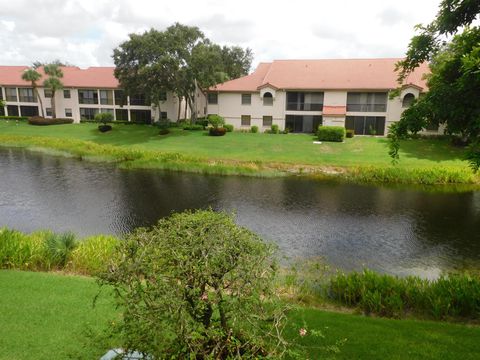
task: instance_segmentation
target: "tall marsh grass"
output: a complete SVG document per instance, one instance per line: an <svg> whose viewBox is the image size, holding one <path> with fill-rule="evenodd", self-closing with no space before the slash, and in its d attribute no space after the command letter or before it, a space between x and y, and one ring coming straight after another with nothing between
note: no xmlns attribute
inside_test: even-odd
<svg viewBox="0 0 480 360"><path fill-rule="evenodd" d="M48 231L39 231L28 234L23 233L19 231L6 228L0 228L0 268L40 271L61 270L88 275L92 275L104 269L110 258L114 256L116 246L119 240L113 236L99 235L89 237L83 240L77 239L73 233L68 232L59 234Z"/></svg>

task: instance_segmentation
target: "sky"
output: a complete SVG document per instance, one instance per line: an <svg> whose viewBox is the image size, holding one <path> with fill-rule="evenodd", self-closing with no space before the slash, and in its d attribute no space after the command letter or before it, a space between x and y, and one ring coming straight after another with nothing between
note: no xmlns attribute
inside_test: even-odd
<svg viewBox="0 0 480 360"><path fill-rule="evenodd" d="M414 32L414 25L431 21L437 13L440 0L319 0L315 1L305 0L247 0L235 1L225 0L163 1L133 0L0 0L0 65L30 65L35 61L46 62L57 59L85 68L91 66L113 66L112 50L127 39L130 33L141 33L151 28L162 30L175 22L198 27L213 41L222 45L235 45L252 48L254 54L253 69L259 62L280 59L363 58L390 57L402 57Z"/></svg>

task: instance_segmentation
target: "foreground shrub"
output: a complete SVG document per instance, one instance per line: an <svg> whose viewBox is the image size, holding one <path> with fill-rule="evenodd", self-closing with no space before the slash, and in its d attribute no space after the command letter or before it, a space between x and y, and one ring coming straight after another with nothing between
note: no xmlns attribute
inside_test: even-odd
<svg viewBox="0 0 480 360"><path fill-rule="evenodd" d="M73 119L69 118L46 118L39 116L33 116L28 119L28 123L31 125L56 125L67 124L71 124L73 123Z"/></svg>
<svg viewBox="0 0 480 360"><path fill-rule="evenodd" d="M408 313L414 313L421 316L428 316L437 319L457 318L458 317L474 319L480 319L480 278L475 276L454 274L441 277L434 281L425 280L417 277L410 277L402 278L379 274L365 269L362 273L339 274L333 277L330 281L327 292L331 298L345 305L360 307L365 313L373 313L383 316L400 317Z"/></svg>
<svg viewBox="0 0 480 360"><path fill-rule="evenodd" d="M254 126L256 125L252 126L251 127L251 133L258 133L259 129L258 126Z"/></svg>
<svg viewBox="0 0 480 360"><path fill-rule="evenodd" d="M354 130L346 130L346 138L353 138L354 136Z"/></svg>
<svg viewBox="0 0 480 360"><path fill-rule="evenodd" d="M271 126L270 133L275 134L279 134L279 126L276 124L272 124Z"/></svg>
<svg viewBox="0 0 480 360"><path fill-rule="evenodd" d="M345 129L344 127L336 126L319 126L317 133L318 140L321 141L340 142L344 141L345 135Z"/></svg>
<svg viewBox="0 0 480 360"><path fill-rule="evenodd" d="M223 126L226 130L228 132L233 132L234 128L235 127L231 124L224 124Z"/></svg>
<svg viewBox="0 0 480 360"><path fill-rule="evenodd" d="M187 125L183 125L183 130L187 130L194 131L204 130L204 126L201 124L185 124Z"/></svg>
<svg viewBox="0 0 480 360"><path fill-rule="evenodd" d="M111 125L103 124L98 126L99 131L103 133L106 132L110 131L112 130L112 126Z"/></svg>
<svg viewBox="0 0 480 360"><path fill-rule="evenodd" d="M226 134L227 130L225 128L221 127L222 128L210 128L209 131L209 135L212 136L224 136Z"/></svg>
<svg viewBox="0 0 480 360"><path fill-rule="evenodd" d="M208 121L211 126L216 129L217 128L221 128L225 125L225 121L224 118L218 115L209 115L208 117Z"/></svg>
<svg viewBox="0 0 480 360"><path fill-rule="evenodd" d="M107 272L100 275L101 283L113 286L118 304L123 310L123 323L117 328L121 333L126 350L136 350L149 355L156 359L210 359L279 357L284 344L280 337L284 325L283 312L274 300L273 284L276 268L272 258L273 249L252 232L236 225L233 218L225 213L216 213L210 210L173 214L170 218L161 220L151 229L139 229L120 243L118 256Z"/></svg>
<svg viewBox="0 0 480 360"><path fill-rule="evenodd" d="M62 269L67 265L67 260L72 252L77 246L77 242L74 234L70 232L66 232L61 234L49 233L46 238L46 252L44 257L44 261L49 269Z"/></svg>
<svg viewBox="0 0 480 360"><path fill-rule="evenodd" d="M95 121L98 122L102 123L105 125L110 122L113 122L114 118L114 115L111 113L107 112L103 112L101 113L97 113L94 118Z"/></svg>
<svg viewBox="0 0 480 360"><path fill-rule="evenodd" d="M106 270L107 265L115 254L116 248L120 242L117 237L105 235L95 235L87 238L78 243L78 245L70 254L68 258L68 270L75 273L86 274L95 274Z"/></svg>

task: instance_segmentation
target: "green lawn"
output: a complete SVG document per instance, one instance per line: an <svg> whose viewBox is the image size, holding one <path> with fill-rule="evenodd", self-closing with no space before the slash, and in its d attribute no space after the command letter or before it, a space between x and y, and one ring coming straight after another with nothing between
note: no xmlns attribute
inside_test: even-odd
<svg viewBox="0 0 480 360"><path fill-rule="evenodd" d="M343 143L333 143L313 144L314 136L305 134L271 135L234 132L222 137L211 137L202 131L186 131L175 129L168 135L160 136L156 127L142 125L115 125L113 131L103 134L98 132L96 124L82 124L47 126L31 126L24 122L17 124L13 121L6 122L3 119L0 123L0 135L40 136L91 141L100 144L108 144L122 147L135 148L165 152L176 152L208 159L218 159L240 161L251 161L274 162L314 165L337 166L341 167L370 165L383 167L390 166L390 159L388 155L388 139L379 137L357 137L347 140ZM451 146L444 140L408 140L401 143L401 167L427 167L440 165L444 167L465 169L468 165L462 160L463 150Z"/></svg>
<svg viewBox="0 0 480 360"><path fill-rule="evenodd" d="M96 307L92 309L92 300L99 289L92 278L44 273L10 271L2 270L0 274L0 359L26 359L49 360L73 358L82 359L96 359L105 351L105 347L113 346L112 341L102 335L106 323L118 315L106 295L100 297ZM336 358L351 359L478 359L480 355L480 328L439 322L369 318L356 315L334 313L313 309L298 309L290 314L290 320L287 330L287 336L292 339L298 339L297 333L300 327L306 326L308 330L321 330L327 338L321 341L309 335L301 338L300 343L307 347L313 359L322 358L326 353L319 347L346 338L347 340Z"/></svg>

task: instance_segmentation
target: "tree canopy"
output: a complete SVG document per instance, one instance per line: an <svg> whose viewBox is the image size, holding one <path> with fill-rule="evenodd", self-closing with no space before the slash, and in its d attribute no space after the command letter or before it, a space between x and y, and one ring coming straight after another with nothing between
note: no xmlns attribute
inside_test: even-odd
<svg viewBox="0 0 480 360"><path fill-rule="evenodd" d="M231 47L214 44L197 28L176 23L163 31L152 29L141 34L131 34L129 39L114 50L113 57L116 68L115 75L119 80L127 95L144 94L148 101L159 107L166 91L170 91L186 99L191 109L193 109L194 95L196 84L203 90L220 82L248 74L252 59L252 53L250 49L246 49L236 46Z"/></svg>
<svg viewBox="0 0 480 360"><path fill-rule="evenodd" d="M463 142L471 143L467 157L474 171L478 170L480 166L480 147L479 143L480 127L480 27L471 25L480 13L480 2L476 0L443 0L440 5L440 9L434 21L427 26L419 25L415 28L421 32L412 38L406 54L406 58L397 64L400 84L417 67L425 61L429 61L431 73L427 75L428 92L422 97L413 103L411 107L404 111L398 124L392 128L393 139L418 132L430 125L443 125L447 134L460 136ZM398 145L392 145L390 154L394 159L398 159Z"/></svg>
<svg viewBox="0 0 480 360"><path fill-rule="evenodd" d="M44 112L43 105L41 98L38 93L38 88L37 81L41 79L41 74L34 68L29 68L23 72L22 77L23 80L30 82L36 97L39 100L42 116L44 116Z"/></svg>
<svg viewBox="0 0 480 360"><path fill-rule="evenodd" d="M60 66L56 63L51 63L49 64L45 64L43 69L45 73L48 77L44 80L43 84L45 88L50 90L52 95L51 98L52 117L56 119L56 110L55 95L56 91L63 89L63 82L59 79L63 78L63 72Z"/></svg>

